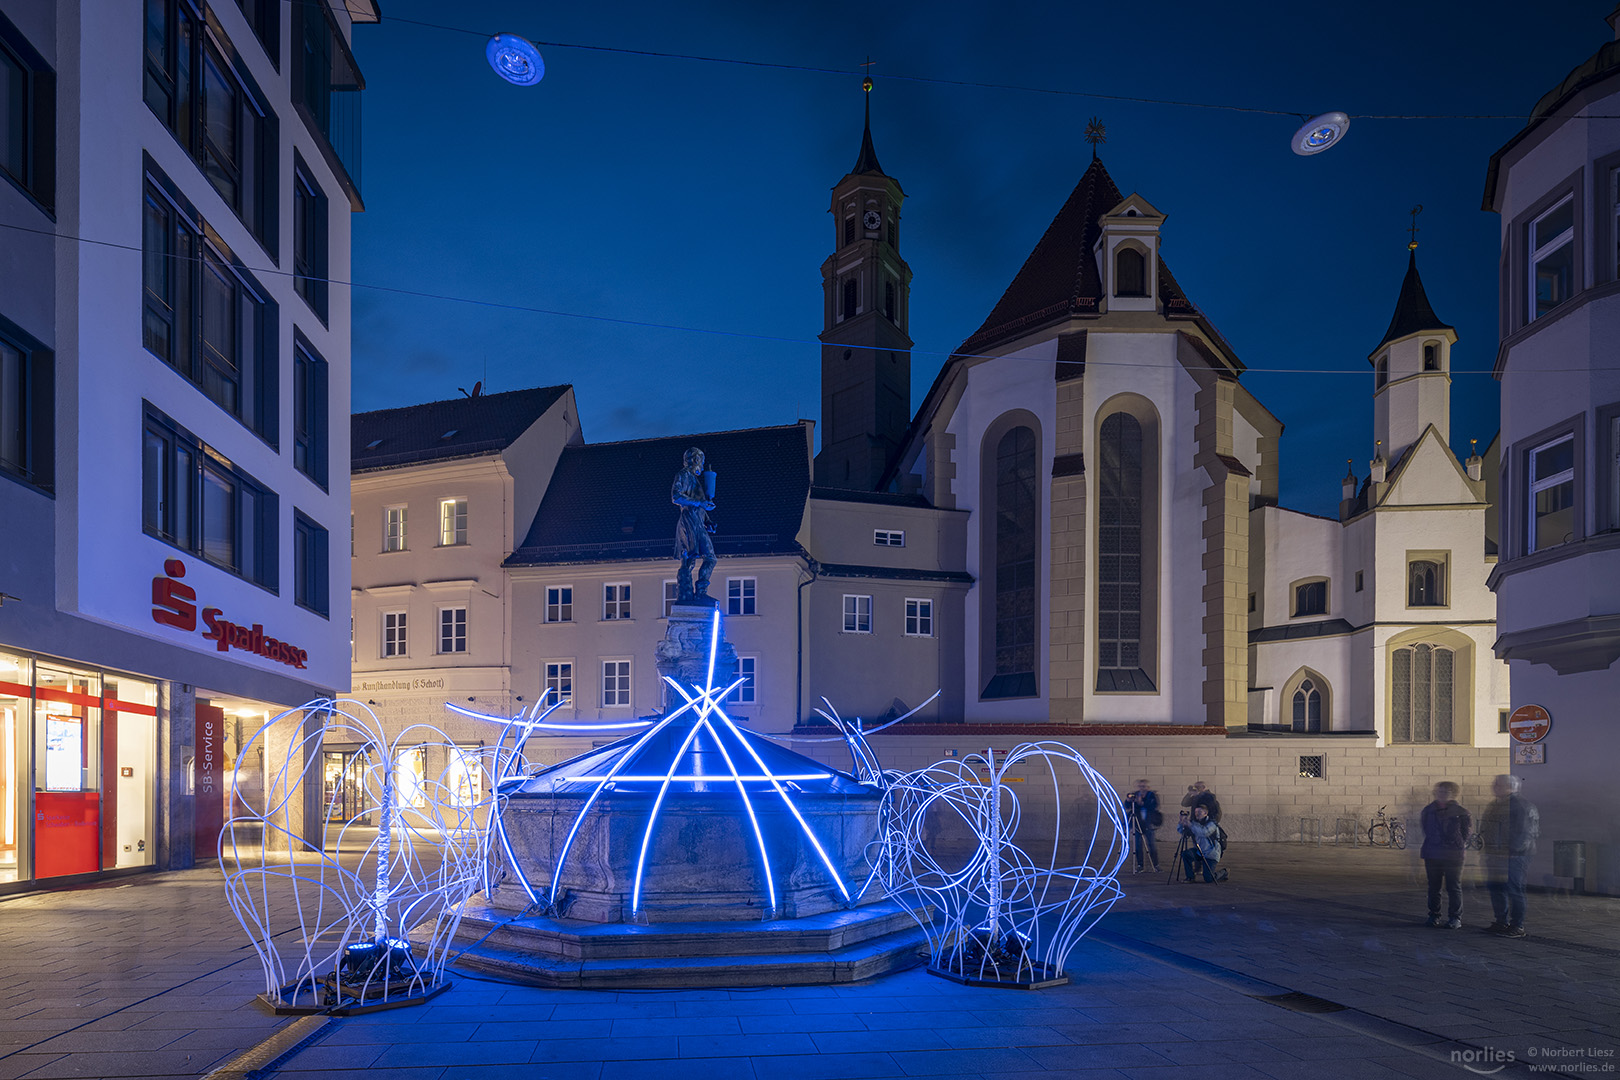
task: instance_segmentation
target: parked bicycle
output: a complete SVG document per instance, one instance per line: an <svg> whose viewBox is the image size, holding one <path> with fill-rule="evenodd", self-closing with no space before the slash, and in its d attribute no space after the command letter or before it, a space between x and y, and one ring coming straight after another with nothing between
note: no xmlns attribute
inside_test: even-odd
<svg viewBox="0 0 1620 1080"><path fill-rule="evenodd" d="M1406 848L1406 830L1404 819L1397 817L1390 817L1385 813L1386 807L1381 805L1368 830L1368 843L1376 847L1393 847L1400 850Z"/></svg>

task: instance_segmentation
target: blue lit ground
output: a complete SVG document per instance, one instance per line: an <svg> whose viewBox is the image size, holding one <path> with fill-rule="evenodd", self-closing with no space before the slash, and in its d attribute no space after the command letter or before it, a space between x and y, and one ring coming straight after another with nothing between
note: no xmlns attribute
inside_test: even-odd
<svg viewBox="0 0 1620 1080"><path fill-rule="evenodd" d="M1531 895L1530 938L1513 942L1477 933L1487 909L1484 892L1468 891L1462 932L1424 929L1415 852L1247 845L1233 857L1229 884L1187 886L1126 874L1127 898L1074 956L1074 985L1038 992L969 989L913 971L850 987L686 992L546 992L467 980L423 1008L345 1019L279 1070L287 1080L362 1075L369 1080L617 1080L631 1076L705 1080L929 1076L1104 1080L1467 1077L1418 1047L1447 1052L1449 1038L1526 1057L1529 1047L1620 1050L1620 900ZM246 1003L258 989L258 971L221 900L217 872L199 871L149 877L138 884L0 900L0 1078L200 1076L265 1037L280 1024ZM1305 991L1350 1007L1326 1016L1298 1014L1250 997L1282 990Z"/></svg>

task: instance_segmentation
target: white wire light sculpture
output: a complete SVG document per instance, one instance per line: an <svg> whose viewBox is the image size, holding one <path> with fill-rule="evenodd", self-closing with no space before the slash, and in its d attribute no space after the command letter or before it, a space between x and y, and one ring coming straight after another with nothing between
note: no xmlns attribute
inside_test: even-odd
<svg viewBox="0 0 1620 1080"><path fill-rule="evenodd" d="M943 761L908 774L889 773L882 834L868 857L889 895L911 913L927 936L932 973L976 985L1039 987L1067 982L1066 962L1079 941L1123 894L1117 879L1128 852L1126 821L1119 797L1109 783L1073 748L1053 740L1021 744L998 758L994 750ZM1016 841L1026 807L1008 783L1008 771L1027 770L1026 784L1050 778L1053 816L1050 856L1041 862ZM1058 768L1073 765L1096 799L1088 837L1082 821L1079 840L1064 837L1064 794ZM1084 844L1082 853L1066 866L1060 856ZM952 846L946 837L966 833L967 843Z"/></svg>
<svg viewBox="0 0 1620 1080"><path fill-rule="evenodd" d="M256 742L267 751L263 803L256 808L241 789L241 770L232 779L230 813L221 831L220 850L228 902L259 956L265 975L264 1001L279 1012L350 1012L419 1002L449 987L444 971L466 899L488 884L491 821L495 820L496 782L514 749L459 747L438 727L415 723L389 738L375 714L361 702L344 699L318 699L270 719L239 751L243 759ZM353 763L322 798L318 849L312 851L296 827L304 808L318 803L306 797L306 785L324 782L320 752L323 741L356 748ZM286 719L321 716L322 725L301 721L278 764L268 746L271 729ZM402 755L414 752L446 763L436 775L402 768Z"/></svg>

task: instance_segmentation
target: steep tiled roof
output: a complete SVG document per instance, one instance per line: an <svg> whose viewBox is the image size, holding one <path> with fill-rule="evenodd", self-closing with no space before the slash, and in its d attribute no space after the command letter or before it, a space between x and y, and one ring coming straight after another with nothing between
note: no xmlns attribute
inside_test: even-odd
<svg viewBox="0 0 1620 1080"><path fill-rule="evenodd" d="M928 500L921 495L816 486L811 491L811 498L824 500L925 508L929 506Z"/></svg>
<svg viewBox="0 0 1620 1080"><path fill-rule="evenodd" d="M1375 353L1390 341L1424 331L1455 330L1451 326L1440 321L1428 299L1415 262L1415 249L1410 254L1408 267L1391 321L1385 335L1373 351Z"/></svg>
<svg viewBox="0 0 1620 1080"><path fill-rule="evenodd" d="M688 446L701 448L717 477L714 544L718 556L798 553L797 539L810 489L810 428L802 423L782 426L567 447L562 453L537 514L522 545L507 562L513 566L596 561L661 559L672 560L677 511L670 501L670 486Z"/></svg>
<svg viewBox="0 0 1620 1080"><path fill-rule="evenodd" d="M445 459L498 452L509 446L571 388L567 384L449 400L356 414L351 417L351 471L355 473Z"/></svg>

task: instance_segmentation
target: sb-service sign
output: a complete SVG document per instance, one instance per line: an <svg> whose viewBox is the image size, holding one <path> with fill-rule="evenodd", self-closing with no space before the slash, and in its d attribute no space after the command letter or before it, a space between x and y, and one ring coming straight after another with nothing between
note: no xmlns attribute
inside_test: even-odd
<svg viewBox="0 0 1620 1080"><path fill-rule="evenodd" d="M1524 744L1534 744L1544 739L1550 730L1552 719L1547 710L1540 705L1528 704L1519 707L1511 715L1508 726L1510 735L1515 741Z"/></svg>

